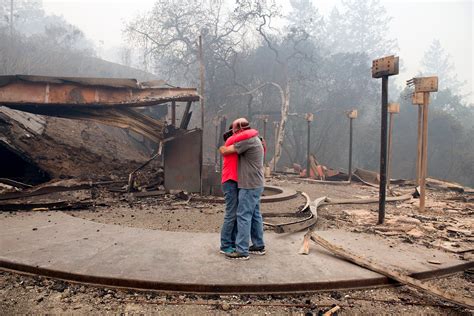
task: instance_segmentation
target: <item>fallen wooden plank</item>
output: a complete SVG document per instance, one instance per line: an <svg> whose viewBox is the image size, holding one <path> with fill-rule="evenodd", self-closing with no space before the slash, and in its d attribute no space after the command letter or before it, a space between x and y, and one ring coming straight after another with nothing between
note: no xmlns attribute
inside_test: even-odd
<svg viewBox="0 0 474 316"><path fill-rule="evenodd" d="M340 310L340 306L336 306L332 308L323 314L323 316L330 316L336 313Z"/></svg>
<svg viewBox="0 0 474 316"><path fill-rule="evenodd" d="M298 254L307 255L309 254L310 243L312 232L313 234L313 228L309 228L307 233L304 236L303 242Z"/></svg>
<svg viewBox="0 0 474 316"><path fill-rule="evenodd" d="M30 197L45 195L58 192L78 191L95 187L103 185L126 183L126 180L106 181L94 182L88 181L84 181L76 179L68 179L45 183L34 187L32 187L20 192L7 193L0 195L0 201L6 200L17 199L22 199Z"/></svg>
<svg viewBox="0 0 474 316"><path fill-rule="evenodd" d="M137 198L145 197L149 197L160 196L165 195L167 193L163 190L156 190L154 191L136 192L131 193L131 195Z"/></svg>
<svg viewBox="0 0 474 316"><path fill-rule="evenodd" d="M55 201L57 202L35 203L29 203L21 204L23 203L11 204L0 204L0 211L25 211L29 210L36 211L57 210L72 209L79 209L88 208L94 205L94 201Z"/></svg>
<svg viewBox="0 0 474 316"><path fill-rule="evenodd" d="M16 199L0 201L0 210L4 211L11 210L29 210L41 208L56 209L69 209L86 208L92 206L94 203L90 190L77 190L75 191L66 191L56 192L35 196L31 196L19 199Z"/></svg>
<svg viewBox="0 0 474 316"><path fill-rule="evenodd" d="M311 235L311 240L312 240L337 256L353 263L357 265L378 273L404 284L428 293L448 302L465 307L470 309L474 309L474 299L467 297L461 297L427 284L409 276L380 265L372 260L364 258L348 252L340 247L332 244L327 241L313 232Z"/></svg>

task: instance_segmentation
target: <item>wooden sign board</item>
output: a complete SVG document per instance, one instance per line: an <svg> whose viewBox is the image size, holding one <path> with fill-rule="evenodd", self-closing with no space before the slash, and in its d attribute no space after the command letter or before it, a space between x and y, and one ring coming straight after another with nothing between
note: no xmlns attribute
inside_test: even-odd
<svg viewBox="0 0 474 316"><path fill-rule="evenodd" d="M438 91L438 78L437 76L433 76L431 77L426 77L414 78L415 90L415 92L434 92Z"/></svg>
<svg viewBox="0 0 474 316"><path fill-rule="evenodd" d="M395 75L399 74L399 57L396 57L393 55L389 56L387 56L379 59L373 60L372 69L372 77L375 78L380 78L384 76L388 76Z"/></svg>
<svg viewBox="0 0 474 316"><path fill-rule="evenodd" d="M357 118L358 114L358 111L356 110L352 110L348 112L348 116L350 119L354 119Z"/></svg>
<svg viewBox="0 0 474 316"><path fill-rule="evenodd" d="M310 122L311 122L313 121L314 117L313 113L306 113L305 115L305 119Z"/></svg>
<svg viewBox="0 0 474 316"><path fill-rule="evenodd" d="M391 113L399 113L400 111L400 105L397 103L389 103L388 106L388 112Z"/></svg>
<svg viewBox="0 0 474 316"><path fill-rule="evenodd" d="M423 105L424 103L424 94L421 92L417 93L415 91L412 95L412 104L417 105Z"/></svg>

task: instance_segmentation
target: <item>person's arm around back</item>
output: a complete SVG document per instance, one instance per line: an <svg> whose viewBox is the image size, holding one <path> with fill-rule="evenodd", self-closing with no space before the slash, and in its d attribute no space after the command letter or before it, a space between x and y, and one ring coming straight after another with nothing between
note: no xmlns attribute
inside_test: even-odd
<svg viewBox="0 0 474 316"><path fill-rule="evenodd" d="M237 153L237 151L234 145L229 145L231 146L221 146L219 149L219 153L220 151L221 155L225 156L230 154Z"/></svg>

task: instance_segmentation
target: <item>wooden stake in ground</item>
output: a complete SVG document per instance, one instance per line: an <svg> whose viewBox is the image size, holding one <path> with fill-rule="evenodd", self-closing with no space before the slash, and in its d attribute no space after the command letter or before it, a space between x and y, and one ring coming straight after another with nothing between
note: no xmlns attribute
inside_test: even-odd
<svg viewBox="0 0 474 316"><path fill-rule="evenodd" d="M426 187L427 165L428 161L427 157L428 125L428 115L429 93L438 91L438 77L435 76L431 77L426 77L414 78L407 81L408 86L415 86L415 91L414 100L421 92L423 96L422 115L422 126L421 149L421 157L419 165L419 171L420 177L419 181L420 189L420 203L419 208L420 212L424 212L425 210Z"/></svg>
<svg viewBox="0 0 474 316"><path fill-rule="evenodd" d="M423 110L423 106L422 108L423 100L423 93L414 93L412 98L412 102L413 104L418 106L418 113L417 136L417 149L416 172L416 184L418 187L420 183L421 173L421 162L422 140L422 132Z"/></svg>
<svg viewBox="0 0 474 316"><path fill-rule="evenodd" d="M426 187L427 165L427 143L428 139L427 135L428 131L428 110L429 96L429 92L424 92L424 98L423 96L424 101L423 108L423 118L422 141L421 164L420 172L421 176L420 181L420 201L419 208L420 212L425 212Z"/></svg>
<svg viewBox="0 0 474 316"><path fill-rule="evenodd" d="M340 306L336 306L332 308L323 314L323 316L330 316L334 314L335 313L340 310Z"/></svg>
<svg viewBox="0 0 474 316"><path fill-rule="evenodd" d="M348 181L351 182L352 176L352 158L353 130L353 120L357 118L358 114L358 112L355 108L347 113L349 120L350 124L349 127L349 149L348 168Z"/></svg>
<svg viewBox="0 0 474 316"><path fill-rule="evenodd" d="M311 144L310 135L311 137L311 121L312 123L314 117L312 113L306 113L305 118L307 122L307 162L306 175L309 179L311 174L310 170L311 164L310 160Z"/></svg>
<svg viewBox="0 0 474 316"><path fill-rule="evenodd" d="M397 103L391 103L388 105L389 119L388 142L388 146L387 171L387 189L389 189L390 185L390 175L391 155L392 141L393 121L393 116L394 114L398 114L400 111L400 105Z"/></svg>
<svg viewBox="0 0 474 316"><path fill-rule="evenodd" d="M321 237L312 232L311 239L312 240L337 256L353 263L357 265L378 273L404 284L428 293L448 302L465 307L470 309L474 309L474 301L472 298L464 297L460 297L424 283L407 275L397 272L370 260L345 251L343 248L333 245Z"/></svg>

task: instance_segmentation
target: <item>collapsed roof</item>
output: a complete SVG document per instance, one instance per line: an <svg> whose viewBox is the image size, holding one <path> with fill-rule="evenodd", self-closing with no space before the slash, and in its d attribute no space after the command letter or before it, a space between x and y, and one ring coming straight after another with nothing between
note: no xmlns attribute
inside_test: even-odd
<svg viewBox="0 0 474 316"><path fill-rule="evenodd" d="M0 150L11 153L10 170L15 165L33 170L30 166L35 166L52 177L102 177L120 170L135 168L137 163L144 161L150 155L150 144L162 141L165 137L166 122L163 116L167 114L167 106L170 102L175 109L175 102L186 102L180 128L186 129L191 115L190 109L193 101L199 101L199 96L195 88L185 88L173 87L162 81L140 82L133 79L83 78L14 75L0 77ZM25 174L26 171L13 171L17 174ZM76 120L71 121L63 118Z"/></svg>
<svg viewBox="0 0 474 316"><path fill-rule="evenodd" d="M117 127L130 129L153 141L157 142L163 139L164 122L139 113L131 108L157 105L169 102L191 102L200 100L196 88L185 88L173 87L162 81L139 82L135 79L53 77L39 76L13 75L11 76L0 76L0 104L10 108L31 113L72 119L89 120Z"/></svg>

